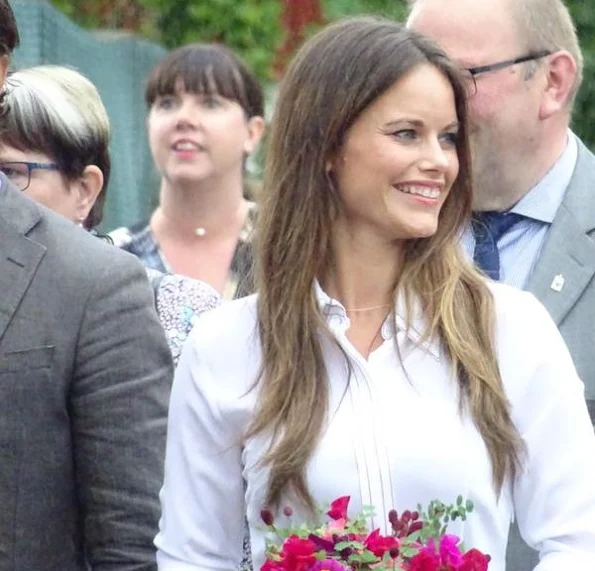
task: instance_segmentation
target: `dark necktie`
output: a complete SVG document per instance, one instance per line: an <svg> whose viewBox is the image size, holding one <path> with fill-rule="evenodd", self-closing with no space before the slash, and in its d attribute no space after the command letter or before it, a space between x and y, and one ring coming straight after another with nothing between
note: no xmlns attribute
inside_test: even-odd
<svg viewBox="0 0 595 571"><path fill-rule="evenodd" d="M497 244L502 236L524 217L520 214L504 212L487 211L475 213L472 222L472 227L476 242L474 254L474 260L476 264L486 275L495 280L500 280L500 259Z"/></svg>

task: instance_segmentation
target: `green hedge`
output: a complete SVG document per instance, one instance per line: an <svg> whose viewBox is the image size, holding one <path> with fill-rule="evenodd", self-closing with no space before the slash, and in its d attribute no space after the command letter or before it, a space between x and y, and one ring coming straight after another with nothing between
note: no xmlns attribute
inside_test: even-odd
<svg viewBox="0 0 595 571"><path fill-rule="evenodd" d="M595 74L595 13L593 0L572 0L567 2L576 24L585 62L583 84L578 96L573 117L572 128L591 149L595 149L595 84L594 80Z"/></svg>

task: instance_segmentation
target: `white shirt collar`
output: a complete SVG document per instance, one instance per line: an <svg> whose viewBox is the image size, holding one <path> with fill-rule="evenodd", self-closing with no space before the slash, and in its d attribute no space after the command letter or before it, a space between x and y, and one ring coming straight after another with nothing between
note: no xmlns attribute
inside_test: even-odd
<svg viewBox="0 0 595 571"><path fill-rule="evenodd" d="M409 328L405 318L406 310L403 296L398 296L396 302L395 320L386 318L381 330L384 340L394 337L394 326L396 322L397 332L405 332L409 340L417 346L429 352L437 359L441 358L440 344L438 340L434 339L423 340L423 335L427 327L427 321L418 299L414 301ZM335 315L348 321L347 311L341 302L329 296L322 288L319 282L316 278L313 285L314 294L320 310L328 323L331 316Z"/></svg>

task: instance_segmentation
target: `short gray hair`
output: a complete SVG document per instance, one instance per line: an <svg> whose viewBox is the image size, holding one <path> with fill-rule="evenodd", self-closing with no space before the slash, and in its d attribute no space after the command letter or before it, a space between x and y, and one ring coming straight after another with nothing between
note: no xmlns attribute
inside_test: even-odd
<svg viewBox="0 0 595 571"><path fill-rule="evenodd" d="M81 177L86 166L95 165L103 172L104 185L84 225L88 228L94 228L101 220L104 201L111 168L109 153L110 125L107 113L96 88L91 81L75 70L62 66L45 65L28 68L12 73L6 82L5 108L0 119L0 144L10 146L20 150L45 154L57 164L60 172L70 181Z"/></svg>
<svg viewBox="0 0 595 571"><path fill-rule="evenodd" d="M567 7L562 0L508 0L514 3L513 16L517 25L519 37L525 44L528 51L549 50L553 52L562 49L570 53L576 63L577 69L576 77L569 93L567 104L571 109L583 79L583 57L580 47L574 23Z"/></svg>

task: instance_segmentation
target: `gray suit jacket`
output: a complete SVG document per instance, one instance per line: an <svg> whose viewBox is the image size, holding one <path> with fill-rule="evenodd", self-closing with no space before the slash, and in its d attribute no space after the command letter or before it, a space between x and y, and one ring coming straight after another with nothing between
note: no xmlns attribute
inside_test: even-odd
<svg viewBox="0 0 595 571"><path fill-rule="evenodd" d="M595 426L595 156L579 141L577 164L563 201L550 229L543 249L527 288L544 304L557 324L570 350L579 374L584 382L587 404L592 421ZM513 525L507 555L507 571L531 571L539 561L536 552L528 548L521 539L518 529ZM557 283L563 283L561 290L551 287L555 276L561 276Z"/></svg>
<svg viewBox="0 0 595 571"><path fill-rule="evenodd" d="M579 141L577 164L563 201L550 228L543 250L528 284L528 288L546 307L558 326L569 348L580 376L583 380L591 418L595 426L595 203L595 156ZM557 291L550 286L556 276L562 276L563 284L561 291Z"/></svg>
<svg viewBox="0 0 595 571"><path fill-rule="evenodd" d="M172 372L171 355L156 315L146 274L137 260L41 207L13 188L0 177L0 571L150 570L156 568L152 541L157 529L159 512L158 492L161 484L167 409Z"/></svg>

